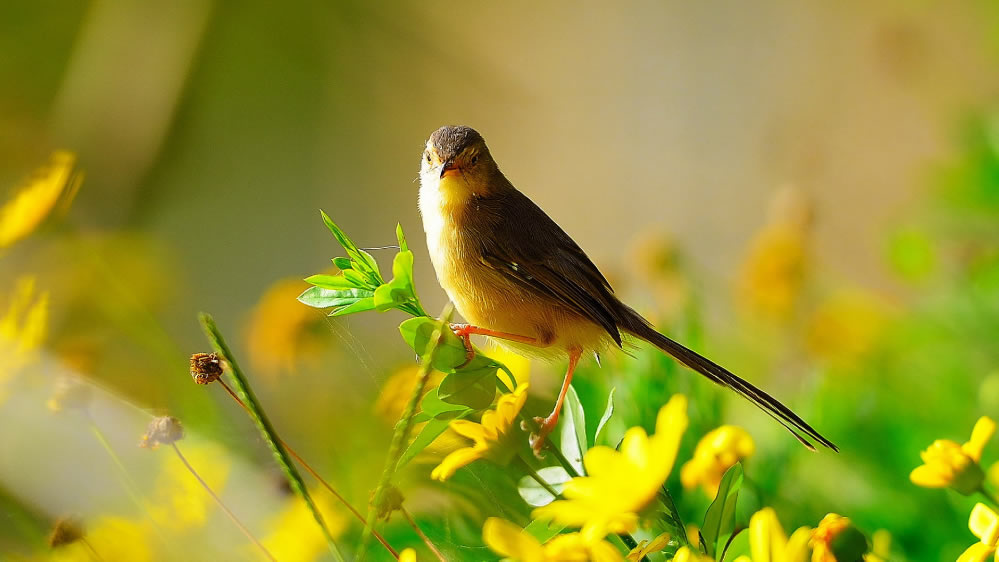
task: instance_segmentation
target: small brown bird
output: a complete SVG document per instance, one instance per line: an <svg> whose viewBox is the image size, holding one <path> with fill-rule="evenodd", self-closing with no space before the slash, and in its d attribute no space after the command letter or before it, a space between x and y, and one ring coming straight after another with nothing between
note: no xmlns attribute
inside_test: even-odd
<svg viewBox="0 0 999 562"><path fill-rule="evenodd" d="M599 352L622 344L622 332L643 339L709 379L742 395L774 418L811 450L808 437L835 451L837 447L776 399L706 358L659 333L648 321L616 297L608 282L582 250L546 213L513 186L498 168L479 132L464 126L444 126L433 133L426 144L421 164L419 202L431 259L442 287L468 324L451 325L472 357L471 334L487 335L519 351L549 359L568 358L568 368L554 409L547 418L538 418L540 433L532 437L532 446L539 451L547 434L554 428L577 363L584 352Z"/></svg>

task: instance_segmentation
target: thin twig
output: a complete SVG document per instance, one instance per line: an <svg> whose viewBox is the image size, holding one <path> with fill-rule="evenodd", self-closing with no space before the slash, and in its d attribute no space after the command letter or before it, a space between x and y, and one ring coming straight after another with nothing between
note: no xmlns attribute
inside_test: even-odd
<svg viewBox="0 0 999 562"><path fill-rule="evenodd" d="M364 516L357 510L341 495L308 463L286 442L279 437L278 439L282 445L291 456L324 487L352 513L362 524L366 524ZM397 551L393 549L381 534L376 529L371 529L372 533L379 542L383 545L394 558L398 559L399 555ZM245 410L247 410L247 406L238 396L223 380L219 379L218 381L231 397Z"/></svg>
<svg viewBox="0 0 999 562"><path fill-rule="evenodd" d="M303 500L326 539L330 552L338 562L344 562L345 558L341 552L318 507L313 500L296 467L277 436L276 432L224 339L213 318L205 313L201 313L200 317L203 328L217 354L228 363L233 383L243 400L261 435L264 439L294 492Z"/></svg>
<svg viewBox="0 0 999 562"><path fill-rule="evenodd" d="M434 554L440 562L447 562L447 560L443 554L425 534L416 523L413 517L404 506L400 506L400 510L410 525L427 546Z"/></svg>
<svg viewBox="0 0 999 562"><path fill-rule="evenodd" d="M445 330L449 331L448 322L454 308L449 302L445 307L430 338L420 365L417 383L414 387L409 400L396 427L390 442L387 459L368 510L367 519L368 525L365 527L357 553L357 560L363 560L364 553L370 529L373 529L377 508L384 499L384 492L388 487L402 452L403 444L407 441L419 401L428 383L434 358L439 347L444 339Z"/></svg>
<svg viewBox="0 0 999 562"><path fill-rule="evenodd" d="M226 506L215 492L211 488L200 476L182 453L175 443L170 443L178 457L190 472L211 496L219 506L246 536L271 560L276 562L276 560L266 548L252 534L241 522L231 510Z"/></svg>
<svg viewBox="0 0 999 562"><path fill-rule="evenodd" d="M87 539L84 537L80 539L82 543L86 546L92 556L99 562L104 562L104 559Z"/></svg>

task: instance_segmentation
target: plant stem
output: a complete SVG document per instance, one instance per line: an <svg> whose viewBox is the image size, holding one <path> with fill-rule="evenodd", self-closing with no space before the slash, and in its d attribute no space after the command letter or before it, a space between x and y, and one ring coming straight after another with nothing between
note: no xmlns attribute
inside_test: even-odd
<svg viewBox="0 0 999 562"><path fill-rule="evenodd" d="M447 560L443 554L424 533L416 523L414 519L404 506L400 506L400 510L410 525L427 546L434 554L440 562L447 562Z"/></svg>
<svg viewBox="0 0 999 562"><path fill-rule="evenodd" d="M533 478L536 482L556 499L560 496L560 493L555 490L548 482L543 479L540 475L528 462L518 455L516 458L519 462L527 474Z"/></svg>
<svg viewBox="0 0 999 562"><path fill-rule="evenodd" d="M93 558L99 562L104 562L104 558L100 555L90 542L84 537L80 539L82 543L86 546Z"/></svg>
<svg viewBox="0 0 999 562"><path fill-rule="evenodd" d="M273 556L252 534L240 521L235 515L222 501L206 482L204 481L182 453L175 443L171 443L172 447L181 461L202 486L211 496L219 506L237 526L266 556L269 560L276 561Z"/></svg>
<svg viewBox="0 0 999 562"><path fill-rule="evenodd" d="M385 465L369 506L366 522L357 554L357 560L362 560L370 532L373 527L378 508L384 500L384 493L388 487L403 450L403 445L407 440L418 403L428 383L432 367L432 363L438 348L444 339L445 330L450 330L448 322L453 310L453 305L448 303L442 312L441 317L428 343L428 347L421 361L417 383L414 387L409 400L399 421L396 425L390 444L388 454Z"/></svg>
<svg viewBox="0 0 999 562"><path fill-rule="evenodd" d="M202 312L200 319L206 334L217 354L228 363L234 385L241 396L251 416L293 490L304 500L314 519L324 534L330 551L336 560L341 562L345 560L322 515L312 498L297 469L287 453L254 393L212 317Z"/></svg>
<svg viewBox="0 0 999 562"><path fill-rule="evenodd" d="M341 495L308 463L289 445L284 440L279 437L279 441L293 458L338 500L363 524L366 524L364 516L357 510ZM399 559L398 552L391 547L381 534L374 529L370 529L373 535L388 551L394 558ZM227 392L244 410L248 410L246 405L238 396L222 379L217 380Z"/></svg>

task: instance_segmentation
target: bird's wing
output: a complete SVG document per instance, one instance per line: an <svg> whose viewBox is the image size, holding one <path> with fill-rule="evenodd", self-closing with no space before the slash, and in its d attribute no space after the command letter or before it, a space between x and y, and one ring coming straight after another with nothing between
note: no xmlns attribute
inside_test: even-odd
<svg viewBox="0 0 999 562"><path fill-rule="evenodd" d="M479 227L488 231L479 236L481 257L483 263L537 296L553 301L602 326L617 344L621 346L621 338L617 325L615 312L620 305L609 284L597 268L578 245L550 218L528 198L517 191L492 204L503 206L487 210L493 218L479 223Z"/></svg>

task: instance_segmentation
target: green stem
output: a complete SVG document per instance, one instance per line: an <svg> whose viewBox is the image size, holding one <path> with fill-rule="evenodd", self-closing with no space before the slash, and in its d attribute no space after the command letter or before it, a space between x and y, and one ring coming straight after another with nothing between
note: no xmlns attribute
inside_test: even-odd
<svg viewBox="0 0 999 562"><path fill-rule="evenodd" d="M445 330L449 330L448 323L454 307L449 303L442 312L440 320L431 337L425 354L422 358L417 382L401 417L395 428L389 448L387 459L370 505L361 541L357 554L357 560L362 560L377 513L377 509L384 500L384 495L388 487L403 450L403 445L408 439L409 433L413 424L412 419L415 415L418 404L429 380L432 369L432 362L436 354L437 349L444 339Z"/></svg>
<svg viewBox="0 0 999 562"><path fill-rule="evenodd" d="M252 534L240 521L235 515L222 501L206 482L204 481L182 453L175 443L170 443L180 460L201 485L211 496L217 504L229 517L237 526L265 555L269 559L276 562L276 560L266 548Z"/></svg>
<svg viewBox="0 0 999 562"><path fill-rule="evenodd" d="M212 317L203 312L200 317L204 330L217 353L228 363L234 386L247 406L253 419L292 488L304 501L325 536L329 549L337 561L344 562L344 558L321 514L308 491L297 469L291 460L245 377Z"/></svg>
<svg viewBox="0 0 999 562"><path fill-rule="evenodd" d="M560 495L548 482L543 479L540 475L528 462L518 455L516 459L524 470L530 476L543 488L555 498L557 499Z"/></svg>
<svg viewBox="0 0 999 562"><path fill-rule="evenodd" d="M354 515L362 524L365 524L364 516L356 509L340 494L307 462L289 445L283 439L279 439L280 442L291 456L324 487ZM399 554L388 543L380 533L372 529L372 532L375 537L386 549L394 558L399 559ZM231 397L245 410L249 413L248 407L224 381L220 379L218 381Z"/></svg>
<svg viewBox="0 0 999 562"><path fill-rule="evenodd" d="M995 506L999 507L999 494L990 493L984 485L984 483L979 487L978 492L983 496L991 503Z"/></svg>

